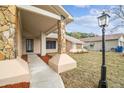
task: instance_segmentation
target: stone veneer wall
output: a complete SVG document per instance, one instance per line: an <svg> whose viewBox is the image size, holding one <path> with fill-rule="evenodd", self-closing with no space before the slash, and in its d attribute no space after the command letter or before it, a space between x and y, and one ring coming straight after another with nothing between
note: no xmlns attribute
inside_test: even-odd
<svg viewBox="0 0 124 93"><path fill-rule="evenodd" d="M0 60L11 59L15 58L15 53L16 55L15 50L16 52L15 46L15 42L16 38L15 40L16 25L16 6L12 5L10 6L0 6Z"/></svg>

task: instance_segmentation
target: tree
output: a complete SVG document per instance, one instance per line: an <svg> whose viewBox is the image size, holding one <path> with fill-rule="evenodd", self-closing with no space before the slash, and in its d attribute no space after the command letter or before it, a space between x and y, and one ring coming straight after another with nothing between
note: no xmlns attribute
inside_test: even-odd
<svg viewBox="0 0 124 93"><path fill-rule="evenodd" d="M115 19L120 18L124 20L124 6L123 5L119 5L119 6L112 8L112 13L115 14Z"/></svg>
<svg viewBox="0 0 124 93"><path fill-rule="evenodd" d="M81 35L81 33L79 32L73 32L71 36L76 38L79 39L80 39Z"/></svg>
<svg viewBox="0 0 124 93"><path fill-rule="evenodd" d="M112 21L119 20L119 24L116 24L115 27L111 29L111 32L113 32L119 29L120 27L124 27L124 6L122 5L118 5L120 6L117 6L113 8L112 8L111 12L113 16L114 17L110 20Z"/></svg>
<svg viewBox="0 0 124 93"><path fill-rule="evenodd" d="M92 37L97 36L93 33L88 33L76 32L66 32L67 35L77 38L77 39L89 37Z"/></svg>

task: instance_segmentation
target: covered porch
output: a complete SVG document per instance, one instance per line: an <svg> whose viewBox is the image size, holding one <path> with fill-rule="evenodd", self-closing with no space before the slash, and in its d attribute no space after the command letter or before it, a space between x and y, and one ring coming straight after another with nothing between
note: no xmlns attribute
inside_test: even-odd
<svg viewBox="0 0 124 93"><path fill-rule="evenodd" d="M20 56L32 53L36 54L40 54L42 56L46 56L46 36L51 33L54 32L58 33L58 53L54 57L49 60L49 66L50 66L58 73L65 72L63 71L69 70L75 67L76 67L76 62L70 57L66 54L66 45L65 34L66 30L65 29L65 25L72 21L72 19L71 15L66 12L61 6L50 6L48 5L44 6L40 5L42 6L17 6L19 10L18 12L19 26L18 24L19 29L18 38L18 56Z"/></svg>
<svg viewBox="0 0 124 93"><path fill-rule="evenodd" d="M17 6L19 10L18 12L19 22L20 20L19 24L20 28L19 26L20 33L18 33L18 36L21 36L19 37L18 38L18 42L19 40L18 45L18 56L20 56L30 53L40 54L41 56L45 56L46 54L46 36L50 33L56 31L57 31L57 26L58 20L61 20L61 16L60 16L53 12L55 11L54 10L50 8L53 6ZM52 11L52 12L44 10L44 9L48 9Z"/></svg>
<svg viewBox="0 0 124 93"><path fill-rule="evenodd" d="M1 49L2 57L2 62L0 58L0 60L2 65L2 70L5 71L5 69L8 69L6 73L5 75L3 72L0 75L2 76L0 79L2 82L3 80L2 85L0 82L0 86L4 86L5 85L18 83L22 82L30 83L31 76L28 65L21 57L24 55L31 54L40 54L40 56L45 56L46 54L46 37L49 33L53 32L57 32L58 34L58 53L49 60L49 65L55 72L59 73L72 69L76 67L76 62L71 57L66 54L66 49L65 30L65 25L72 21L72 18L68 12L64 10L65 9L61 6L42 5L34 6L30 6L24 5L26 6L19 5L15 6L8 6L3 7L2 5L2 10L4 14L4 9L6 9L5 12L5 17L10 18L6 20L10 20L15 22L14 23L6 21L9 22L6 24L10 25L10 28L5 28L3 25L0 30L3 34L2 35L2 40L4 35L9 38L7 42L9 42L7 44L13 45L11 46L4 45L8 47L4 47L9 50L3 51L5 50ZM9 77L9 81L5 82L3 82L7 80L3 77ZM17 75L14 74L13 71L18 71ZM8 55L8 57L6 57L7 55L3 53L5 52L7 51ZM7 36L11 34L12 34L12 38ZM11 63L12 66L10 67L10 71L8 68ZM9 15L10 10L13 14ZM27 61L30 63L29 59L27 58L26 62ZM17 64L19 67L21 68L17 68ZM15 60L14 63L13 65L13 60ZM4 34L5 30L7 32ZM4 25L1 23L0 23L0 24ZM9 41L10 39L11 41L11 42ZM33 63L36 64L36 62ZM7 9L7 13L6 11ZM8 63L9 61L9 65ZM23 66L22 64L23 62Z"/></svg>

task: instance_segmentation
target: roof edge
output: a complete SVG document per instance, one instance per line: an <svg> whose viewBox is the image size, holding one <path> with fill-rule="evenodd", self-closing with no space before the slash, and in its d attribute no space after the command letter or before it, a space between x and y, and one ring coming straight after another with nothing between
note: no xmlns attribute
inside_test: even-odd
<svg viewBox="0 0 124 93"><path fill-rule="evenodd" d="M65 19L67 23L69 23L73 21L73 16L68 12L66 12L68 11L64 9L62 5L53 5L53 7L58 7L56 8L60 13L61 14L62 14L67 18Z"/></svg>

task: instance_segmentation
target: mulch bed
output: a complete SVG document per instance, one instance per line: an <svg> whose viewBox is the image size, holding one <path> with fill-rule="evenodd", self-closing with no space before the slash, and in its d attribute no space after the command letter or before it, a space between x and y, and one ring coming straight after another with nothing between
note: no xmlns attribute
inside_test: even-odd
<svg viewBox="0 0 124 93"><path fill-rule="evenodd" d="M53 57L47 54L45 56L41 56L39 53L38 55L44 62L48 64L50 58L51 59Z"/></svg>
<svg viewBox="0 0 124 93"><path fill-rule="evenodd" d="M22 55L21 58L27 62L28 62L28 56L26 55Z"/></svg>
<svg viewBox="0 0 124 93"><path fill-rule="evenodd" d="M30 83L28 82L19 82L21 83L11 84L3 86L0 87L1 88L29 88L30 87Z"/></svg>
<svg viewBox="0 0 124 93"><path fill-rule="evenodd" d="M41 54L37 54L44 62L48 64L50 58L52 58L52 56L47 54L44 56L39 55ZM28 62L28 56L26 55L22 55L21 58L27 62Z"/></svg>

